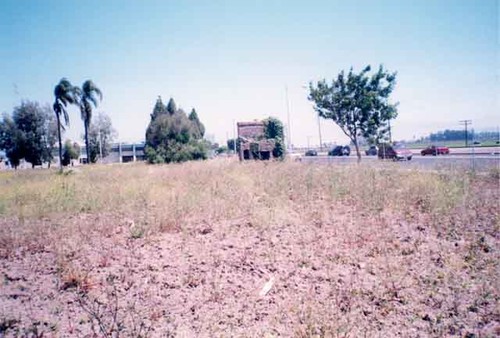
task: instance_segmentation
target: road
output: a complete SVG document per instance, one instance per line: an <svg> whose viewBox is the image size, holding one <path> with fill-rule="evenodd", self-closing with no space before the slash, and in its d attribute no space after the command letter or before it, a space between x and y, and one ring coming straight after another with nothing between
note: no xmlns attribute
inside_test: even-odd
<svg viewBox="0 0 500 338"><path fill-rule="evenodd" d="M492 146L488 147L479 147L457 148L449 148L450 152L450 155L469 155L476 154L493 155L497 154L496 155L500 154L500 147L498 146ZM413 153L418 155L422 149L410 149Z"/></svg>
<svg viewBox="0 0 500 338"><path fill-rule="evenodd" d="M496 168L500 168L500 155L477 154L479 155L455 155L433 156L428 156L414 155L411 161L399 161L398 165L410 168L419 168L435 170L468 170L487 171ZM335 164L351 164L356 162L357 157L352 155L342 157L322 155L309 157L302 156L300 160L304 163ZM362 162L367 163L379 164L386 161L379 160L376 156L362 156Z"/></svg>

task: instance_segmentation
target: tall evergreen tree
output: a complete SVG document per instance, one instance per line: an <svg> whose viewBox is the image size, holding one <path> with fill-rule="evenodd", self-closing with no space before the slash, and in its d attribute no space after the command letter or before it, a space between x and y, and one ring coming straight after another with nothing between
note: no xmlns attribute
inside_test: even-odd
<svg viewBox="0 0 500 338"><path fill-rule="evenodd" d="M170 115L174 115L177 111L177 107L175 102L173 98L170 98L170 99L167 106L167 110Z"/></svg>
<svg viewBox="0 0 500 338"><path fill-rule="evenodd" d="M193 108L190 113L188 117L191 122L193 123L194 135L196 139L202 139L204 135L205 131L205 127L204 126L199 119L196 110Z"/></svg>
<svg viewBox="0 0 500 338"><path fill-rule="evenodd" d="M167 108L168 114L158 114L160 115L151 114L151 120L146 132L146 140L145 153L147 160L151 163L160 163L181 162L191 160L205 159L207 156L207 145L203 140L199 139L199 132L193 123L182 109L177 109L174 102L171 98Z"/></svg>
<svg viewBox="0 0 500 338"><path fill-rule="evenodd" d="M167 113L167 108L163 103L161 97L162 96L158 96L155 106L151 115L151 119L154 120L158 117Z"/></svg>

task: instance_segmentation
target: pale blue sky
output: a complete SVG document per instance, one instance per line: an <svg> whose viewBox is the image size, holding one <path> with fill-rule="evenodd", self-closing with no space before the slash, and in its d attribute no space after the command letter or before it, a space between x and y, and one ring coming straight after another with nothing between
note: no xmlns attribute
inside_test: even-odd
<svg viewBox="0 0 500 338"><path fill-rule="evenodd" d="M376 65L383 63L389 70L398 72L398 83L393 99L400 102L398 119L394 122L394 137L410 139L443 128L460 128L457 120L472 119L474 128L496 127L499 123L499 7L497 1L331 1L72 1L19 1L1 0L0 8L0 112L9 112L22 98L52 103L54 87L62 76L79 85L89 77L103 90L104 100L99 108L110 115L122 141L138 141L143 139L152 108L159 94L167 101L171 95L185 111L195 107L209 134L222 141L233 133L232 122L260 118L271 115L279 117L286 123L285 85L289 89L292 139L295 145L305 145L309 135L311 144L318 143L316 120L303 85L312 80L334 77L339 71L353 66L357 71L367 64ZM345 138L332 121L322 121L323 141L344 142ZM78 110L71 109L72 126L66 137L79 138L82 128Z"/></svg>

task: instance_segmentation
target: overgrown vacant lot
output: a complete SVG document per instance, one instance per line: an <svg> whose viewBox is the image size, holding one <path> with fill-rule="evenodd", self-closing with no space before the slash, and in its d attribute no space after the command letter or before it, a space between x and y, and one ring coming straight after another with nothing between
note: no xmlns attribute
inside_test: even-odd
<svg viewBox="0 0 500 338"><path fill-rule="evenodd" d="M211 161L167 166L130 165L81 167L61 176L54 171L0 172L0 336L154 336L208 337L227 336L260 337L347 337L434 336L491 337L500 335L499 290L499 189L497 177L471 175L464 173L429 173L399 170L398 165L376 168L361 166L338 167L306 165L298 163L240 163L224 161Z"/></svg>

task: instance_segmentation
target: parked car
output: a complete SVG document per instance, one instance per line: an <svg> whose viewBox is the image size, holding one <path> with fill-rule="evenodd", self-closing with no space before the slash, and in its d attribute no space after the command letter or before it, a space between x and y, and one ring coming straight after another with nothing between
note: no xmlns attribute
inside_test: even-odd
<svg viewBox="0 0 500 338"><path fill-rule="evenodd" d="M377 156L378 152L378 150L377 146L373 145L369 147L370 148L365 151L365 152L367 156Z"/></svg>
<svg viewBox="0 0 500 338"><path fill-rule="evenodd" d="M347 146L337 146L328 152L328 156L349 156L350 154L350 147L346 145Z"/></svg>
<svg viewBox="0 0 500 338"><path fill-rule="evenodd" d="M476 145L481 145L481 142L479 141L474 141L473 144Z"/></svg>
<svg viewBox="0 0 500 338"><path fill-rule="evenodd" d="M309 149L311 150L307 150L305 153L305 156L317 156L318 154L316 150L315 150Z"/></svg>
<svg viewBox="0 0 500 338"><path fill-rule="evenodd" d="M411 160L413 153L402 144L390 145L392 144L381 144L378 149L378 159L384 159L403 160Z"/></svg>
<svg viewBox="0 0 500 338"><path fill-rule="evenodd" d="M442 155L449 154L449 148L447 147L441 147L433 145L430 146L422 150L421 153L422 156L429 155L434 155L434 156L438 155Z"/></svg>

